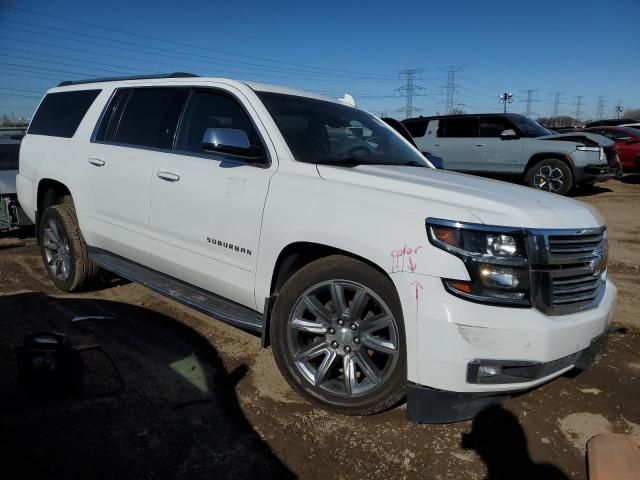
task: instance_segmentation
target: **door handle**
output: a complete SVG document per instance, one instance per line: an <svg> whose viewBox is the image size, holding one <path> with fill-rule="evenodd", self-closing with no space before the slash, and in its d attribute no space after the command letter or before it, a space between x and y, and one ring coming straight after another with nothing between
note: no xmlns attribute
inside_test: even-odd
<svg viewBox="0 0 640 480"><path fill-rule="evenodd" d="M105 161L99 158L98 158L93 157L88 159L88 162L93 165L99 167L101 167L105 165Z"/></svg>
<svg viewBox="0 0 640 480"><path fill-rule="evenodd" d="M180 177L178 174L170 172L164 171L158 171L157 174L158 177L166 181L173 182L179 181Z"/></svg>
<svg viewBox="0 0 640 480"><path fill-rule="evenodd" d="M442 145L439 143L436 143L433 145L438 147Z"/></svg>
<svg viewBox="0 0 640 480"><path fill-rule="evenodd" d="M484 143L477 143L476 146L481 147L486 146L486 144Z"/></svg>

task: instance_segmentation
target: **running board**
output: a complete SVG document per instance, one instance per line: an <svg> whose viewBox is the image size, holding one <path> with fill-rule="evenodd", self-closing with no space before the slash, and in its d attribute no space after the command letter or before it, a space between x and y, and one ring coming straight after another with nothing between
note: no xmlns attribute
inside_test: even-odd
<svg viewBox="0 0 640 480"><path fill-rule="evenodd" d="M216 319L240 328L257 332L262 332L263 316L258 312L197 287L191 285L118 256L97 248L89 247L90 258L100 267L124 278L140 284L162 295L170 298Z"/></svg>

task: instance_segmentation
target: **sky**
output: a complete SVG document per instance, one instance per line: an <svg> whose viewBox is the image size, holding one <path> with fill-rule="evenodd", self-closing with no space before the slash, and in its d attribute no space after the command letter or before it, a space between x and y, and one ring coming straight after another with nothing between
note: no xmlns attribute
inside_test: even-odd
<svg viewBox="0 0 640 480"><path fill-rule="evenodd" d="M603 96L605 117L615 117L614 107L620 101L625 109L640 108L640 0L611 0L607 2L584 0L526 1L364 1L320 2L294 1L169 1L159 0L91 2L84 0L0 0L0 113L30 118L43 92L63 80L178 71L279 84L339 97L350 92L360 107L375 113L404 118L405 93L399 89L407 82L402 70L415 69L414 116L446 112L447 70L455 67L453 106L469 112L502 111L497 97L503 92L514 93L509 111L525 113L527 90L532 90L531 116L549 116L553 111L554 93L560 91L558 113L575 116L579 95L582 119L596 117L598 98Z"/></svg>

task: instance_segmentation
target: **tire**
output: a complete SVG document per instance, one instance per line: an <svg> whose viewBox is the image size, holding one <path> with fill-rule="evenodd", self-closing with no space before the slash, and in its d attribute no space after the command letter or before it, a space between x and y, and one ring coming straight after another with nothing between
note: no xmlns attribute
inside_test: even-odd
<svg viewBox="0 0 640 480"><path fill-rule="evenodd" d="M87 246L80 231L74 208L71 204L49 206L43 213L38 225L41 253L47 273L55 285L60 289L66 292L73 292L81 290L87 287L91 280L95 278L98 272L98 267L89 257Z"/></svg>
<svg viewBox="0 0 640 480"><path fill-rule="evenodd" d="M551 158L539 161L528 170L525 179L528 186L541 190L564 195L568 194L574 187L574 181L572 172L569 166L564 162L560 160Z"/></svg>
<svg viewBox="0 0 640 480"><path fill-rule="evenodd" d="M385 410L397 404L405 396L407 380L405 332L400 301L393 284L388 278L369 265L349 257L334 255L317 260L300 269L285 283L275 303L271 318L270 334L275 360L282 374L295 391L316 405L342 414L353 415L369 415Z"/></svg>

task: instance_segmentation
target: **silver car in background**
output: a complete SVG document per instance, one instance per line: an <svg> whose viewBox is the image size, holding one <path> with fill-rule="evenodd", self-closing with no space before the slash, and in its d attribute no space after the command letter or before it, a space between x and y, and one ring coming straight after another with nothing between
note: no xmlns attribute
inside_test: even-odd
<svg viewBox="0 0 640 480"><path fill-rule="evenodd" d="M507 179L523 182L532 187L564 195L570 192L577 186L588 185L614 177L620 172L619 159L611 141L604 136L581 132L573 132L562 134L554 134L529 118L516 114L477 114L422 117L404 120L403 123L412 136L420 151L438 168Z"/></svg>

